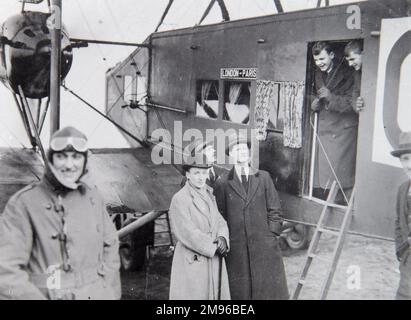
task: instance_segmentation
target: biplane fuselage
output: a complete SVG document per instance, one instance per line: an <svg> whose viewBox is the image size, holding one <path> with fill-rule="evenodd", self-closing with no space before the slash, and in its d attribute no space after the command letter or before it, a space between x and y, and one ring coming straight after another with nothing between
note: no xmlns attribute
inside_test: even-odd
<svg viewBox="0 0 411 320"><path fill-rule="evenodd" d="M302 142L300 147L292 148L284 146L284 132L279 124L268 126L266 138L258 143L259 157L257 165L262 169L269 171L281 196L286 218L307 223L316 223L322 204L309 198L310 188L310 171L313 131L309 121L312 117L309 101L314 65L311 54L311 47L315 41L329 41L342 50L345 44L354 39L362 40L364 44L361 93L366 105L359 118L355 184L356 190L353 220L350 231L363 234L392 238L396 188L405 178L397 163L381 160L377 154L385 153L389 159L389 152L394 147L400 128L398 124L399 100L393 98L384 101L382 112L378 106L381 96L379 59L383 19L407 17L406 1L369 1L357 3L273 15L151 34L146 41L152 49L138 48L132 55L107 72L107 110L113 119L129 127L134 127L134 132L144 138L155 140L156 129L170 130L172 140L167 142L183 148L188 142L178 138L174 131L175 123L180 120L182 132L194 127L205 134L207 129L251 129L257 127L256 112L256 93L258 81L264 80L282 83L289 82L305 84L302 105ZM228 83L240 83L250 91L239 104L249 105L249 119L239 113L231 112L231 118L227 118L225 105L230 98ZM209 80L214 89L213 105L204 113L199 112L198 102L201 95L201 84ZM395 47L388 57L395 68L400 68L404 59L410 52L409 46ZM130 97L120 95L125 91L135 98L147 94L145 110L124 107ZM399 74L387 71L383 83L396 84L397 93L401 80ZM378 143L381 136L388 146ZM396 90L390 86L391 94Z"/></svg>

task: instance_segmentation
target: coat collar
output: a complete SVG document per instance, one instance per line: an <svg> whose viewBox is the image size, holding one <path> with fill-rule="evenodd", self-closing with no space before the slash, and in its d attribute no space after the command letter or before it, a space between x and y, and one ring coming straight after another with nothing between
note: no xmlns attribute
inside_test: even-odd
<svg viewBox="0 0 411 320"><path fill-rule="evenodd" d="M207 185L205 186L206 190L207 195L208 193L209 199L203 199L201 195L201 194L192 187L188 181L187 182L184 187L188 192L190 196L192 199L194 205L200 213L206 217L210 223L211 226L211 218L212 204L210 203L210 199L212 202L213 196L213 189L209 186ZM210 213L211 214L207 214L207 212L204 212L203 203L205 202L209 209ZM200 200L202 199L205 201Z"/></svg>

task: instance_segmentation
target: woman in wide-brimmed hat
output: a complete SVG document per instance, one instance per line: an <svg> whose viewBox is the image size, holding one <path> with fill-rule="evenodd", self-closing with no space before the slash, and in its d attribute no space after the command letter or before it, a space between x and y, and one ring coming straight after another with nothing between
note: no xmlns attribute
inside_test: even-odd
<svg viewBox="0 0 411 320"><path fill-rule="evenodd" d="M215 164L216 164L216 151L214 147L214 140L204 140L201 138L195 140L186 147L191 157L195 157L195 155L200 153L204 154L208 162L210 163L209 176L206 182L208 185L214 189L216 183L220 177L217 172ZM183 187L187 180L186 176L183 176L180 186Z"/></svg>
<svg viewBox="0 0 411 320"><path fill-rule="evenodd" d="M191 163L186 163L182 166L186 173L187 182L183 188L173 196L169 212L172 229L178 241L175 248L172 266L170 284L170 299L210 300L225 299L230 299L228 280L224 258L229 249L229 241L228 228L224 218L219 214L212 188L207 185L206 181L209 175L208 171L211 166L203 154L197 154Z"/></svg>
<svg viewBox="0 0 411 320"><path fill-rule="evenodd" d="M411 300L411 260L409 256L410 254L411 237L410 233L411 227L411 192L410 188L411 182L411 132L404 132L400 134L398 148L391 152L392 155L399 158L403 168L408 177L407 181L402 184L399 188L397 195L395 227L395 235L396 253L397 257L400 262L400 281L398 290L396 295L396 299L403 300Z"/></svg>

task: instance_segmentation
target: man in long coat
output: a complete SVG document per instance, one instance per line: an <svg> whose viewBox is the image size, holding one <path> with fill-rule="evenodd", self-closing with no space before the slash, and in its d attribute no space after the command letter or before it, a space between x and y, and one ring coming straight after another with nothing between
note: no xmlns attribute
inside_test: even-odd
<svg viewBox="0 0 411 320"><path fill-rule="evenodd" d="M358 115L355 110L352 101L352 95L354 87L354 82L353 71L346 65L336 60L335 55L330 45L324 42L318 42L313 46L312 50L314 61L317 67L314 78L314 94L311 109L318 113L318 136L321 143L318 146L318 157L315 188L329 189L333 181L338 179L348 199L354 184L357 140L358 119Z"/></svg>
<svg viewBox="0 0 411 320"><path fill-rule="evenodd" d="M118 251L119 243L116 230L105 208L105 204L100 194L94 185L86 181L87 147L87 140L84 134L72 127L67 127L58 131L53 135L50 143L49 158L50 162L42 180L26 187L11 197L0 219L0 299L59 300L119 299L121 295L120 275L119 274L120 260Z"/></svg>
<svg viewBox="0 0 411 320"><path fill-rule="evenodd" d="M222 176L216 185L215 193L219 209L227 222L230 234L230 250L226 259L232 299L237 300L264 299L268 300L277 299L288 299L289 297L283 261L277 238L281 228L280 222L281 208L279 198L270 176L266 171L249 168L250 156L249 144L245 137L230 137L229 145L226 151L235 164L229 173Z"/></svg>

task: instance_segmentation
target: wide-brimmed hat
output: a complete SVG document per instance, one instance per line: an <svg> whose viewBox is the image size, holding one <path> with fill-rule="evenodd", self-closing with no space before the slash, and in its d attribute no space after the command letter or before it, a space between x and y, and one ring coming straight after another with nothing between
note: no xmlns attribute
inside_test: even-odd
<svg viewBox="0 0 411 320"><path fill-rule="evenodd" d="M215 145L213 140L210 140L208 141L201 138L197 138L199 139L196 139L191 143L187 146L187 151L193 156L206 148L206 147Z"/></svg>
<svg viewBox="0 0 411 320"><path fill-rule="evenodd" d="M400 157L402 154L407 153L411 153L411 132L409 131L407 132L401 132L399 137L399 141L398 148L395 150L390 153L395 157Z"/></svg>
<svg viewBox="0 0 411 320"><path fill-rule="evenodd" d="M251 148L251 144L249 140L245 137L243 135L239 135L235 134L228 137L228 145L225 151L228 156L230 151L235 145L243 144L247 144L247 145L249 149Z"/></svg>
<svg viewBox="0 0 411 320"><path fill-rule="evenodd" d="M206 156L202 153L198 153L193 156L186 157L182 166L182 168L185 172L189 170L191 168L202 168L206 169L211 167L212 165L208 160Z"/></svg>

